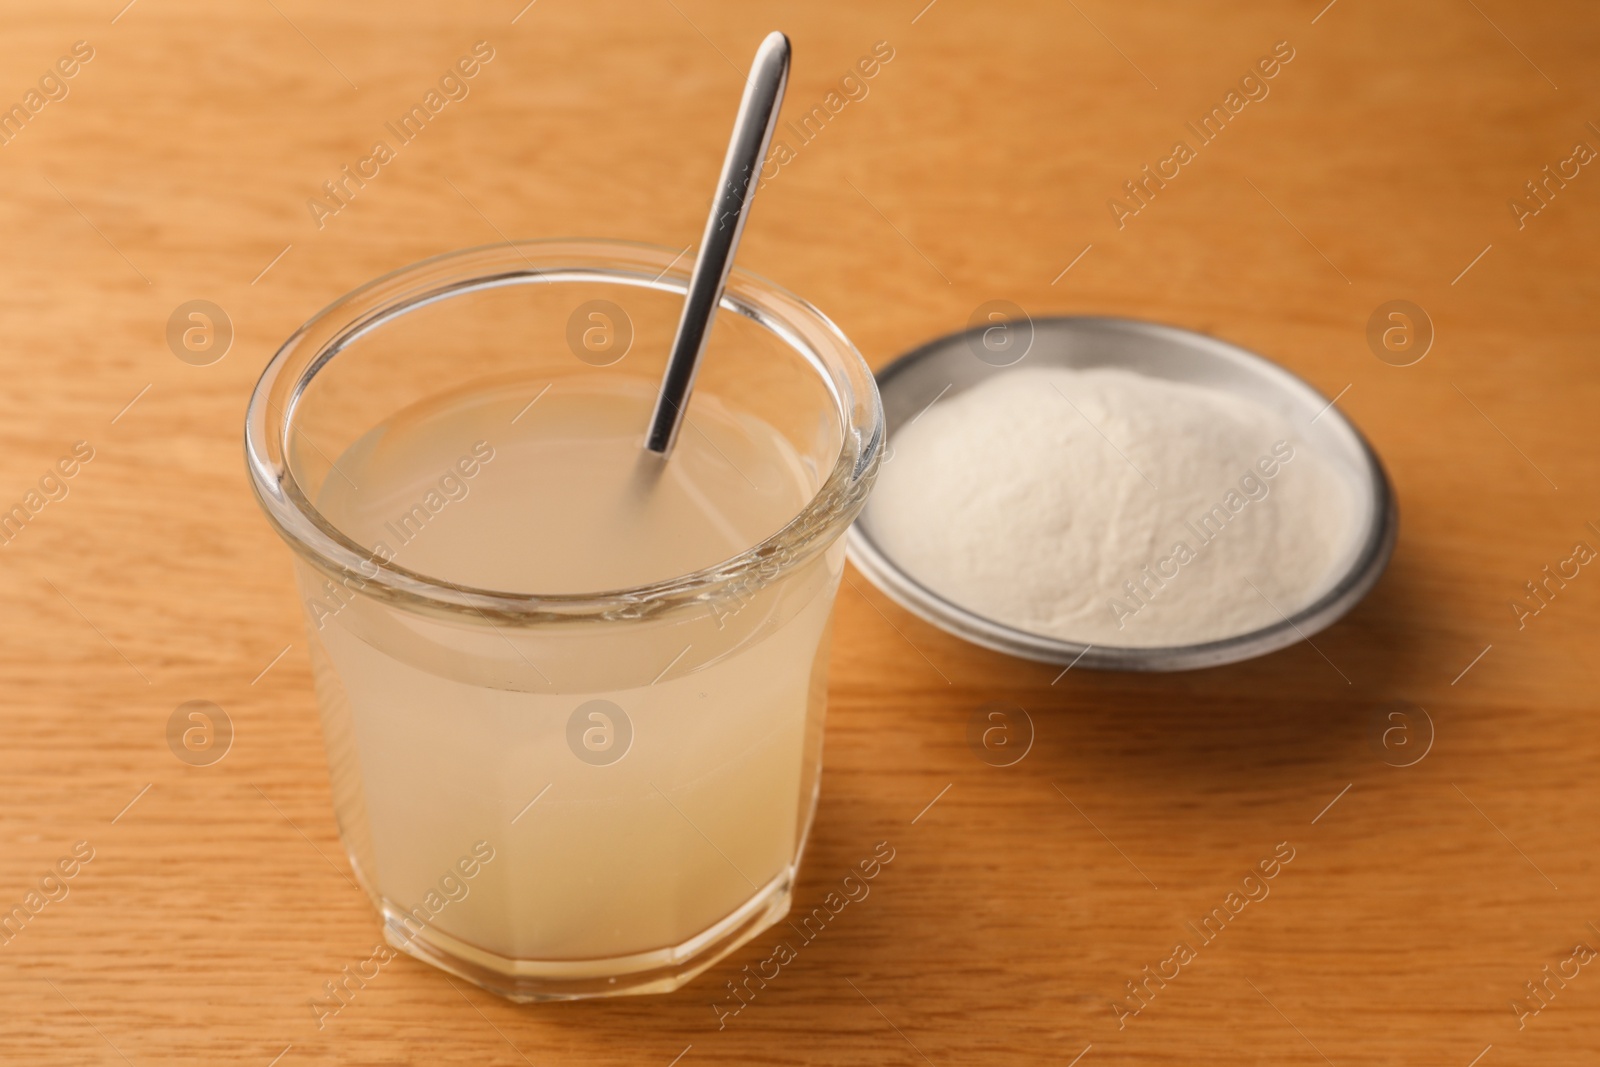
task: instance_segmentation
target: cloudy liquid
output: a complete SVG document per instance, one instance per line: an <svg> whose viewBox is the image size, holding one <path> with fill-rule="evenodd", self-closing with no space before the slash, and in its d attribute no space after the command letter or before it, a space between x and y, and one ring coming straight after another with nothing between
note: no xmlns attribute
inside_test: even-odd
<svg viewBox="0 0 1600 1067"><path fill-rule="evenodd" d="M622 957L645 958L688 943L791 877L815 793L828 625L842 558L837 546L769 583L742 588L703 605L643 618L554 620L531 627L479 618L445 619L400 612L374 598L329 588L322 576L301 565L341 830L368 885L391 911L423 915L429 937L458 955L559 962L564 974L605 973ZM655 392L650 383L608 379L499 383L410 408L363 436L338 459L318 500L318 510L347 536L412 571L463 585L522 593L579 594L623 589L677 577L730 559L784 527L815 493L821 479L773 428L698 393L669 463L642 456L641 440ZM461 865L476 847L492 860Z"/></svg>

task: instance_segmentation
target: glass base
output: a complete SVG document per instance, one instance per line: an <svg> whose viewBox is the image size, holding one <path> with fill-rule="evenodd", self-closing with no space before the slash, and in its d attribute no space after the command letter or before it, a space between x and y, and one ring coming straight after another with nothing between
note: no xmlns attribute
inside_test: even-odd
<svg viewBox="0 0 1600 1067"><path fill-rule="evenodd" d="M399 950L509 1000L520 1003L671 992L679 988L783 918L792 904L793 869L786 870L760 890L743 907L679 946L620 957L546 961L511 958L491 953L429 927L411 935L402 921L411 917L384 898L380 903L386 941Z"/></svg>

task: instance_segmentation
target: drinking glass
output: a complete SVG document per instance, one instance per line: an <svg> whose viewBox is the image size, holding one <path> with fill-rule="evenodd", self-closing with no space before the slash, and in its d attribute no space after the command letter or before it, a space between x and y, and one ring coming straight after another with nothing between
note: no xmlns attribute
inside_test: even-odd
<svg viewBox="0 0 1600 1067"><path fill-rule="evenodd" d="M771 427L791 451L805 502L777 532L710 567L632 588L542 595L462 584L406 568L404 554L351 535L325 513L330 494L360 494L340 462L371 431L410 406L488 383L526 395L532 412L546 389L596 381L658 384L687 287L688 265L674 250L596 239L509 243L445 254L386 275L341 298L306 323L277 351L253 392L247 413L246 457L253 488L270 522L290 548L306 618L338 827L358 880L381 914L387 941L406 952L516 1001L671 991L784 916L815 808L820 767L832 607L845 558L841 536L863 504L877 469L884 421L872 374L846 337L815 308L770 282L737 269L731 276L689 406L690 434L699 401ZM399 524L420 538L434 500ZM486 450L506 426L482 427ZM468 456L453 484L469 484Z"/></svg>

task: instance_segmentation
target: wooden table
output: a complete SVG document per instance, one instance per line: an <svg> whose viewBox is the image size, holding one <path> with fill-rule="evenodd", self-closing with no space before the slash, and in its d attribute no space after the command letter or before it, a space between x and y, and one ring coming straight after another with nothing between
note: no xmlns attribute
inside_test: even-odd
<svg viewBox="0 0 1600 1067"><path fill-rule="evenodd" d="M0 951L0 1060L9 1063L395 1064L712 1063L1578 1064L1596 1062L1600 970L1572 958L1600 945L1594 566L1550 580L1580 541L1600 548L1593 311L1600 298L1600 172L1573 159L1575 142L1600 150L1600 21L1589 4L1463 0L1162 4L738 4L685 0L593 5L557 0L326 6L300 0L69 0L3 16L0 100L21 102L48 72L69 68L0 148L5 386L0 401L0 505L24 504L26 521L1 552L0 909L23 903L59 863L75 872ZM697 238L747 56L774 26L796 42L788 116L806 114L878 43L893 54L763 191L741 262L816 301L876 364L1003 298L1030 312L1142 316L1214 333L1275 358L1337 399L1383 454L1403 505L1401 543L1383 583L1348 618L1306 644L1236 667L1162 677L1069 673L984 652L922 625L851 572L839 600L822 800L797 900L807 910L881 840L896 854L872 888L720 1031L712 1005L734 973L770 952L765 936L675 996L516 1007L402 958L319 1031L307 1001L380 936L337 841L289 556L256 511L240 458L247 392L275 346L317 308L370 277L439 251L516 236L603 235L681 246ZM480 39L495 50L469 87L335 214L306 206ZM1026 707L1037 735L1021 763L989 767L966 744L969 717L992 700ZM199 367L175 358L165 334L175 308L200 298L224 308L235 334L225 358ZM220 705L236 735L220 763L186 766L166 744L173 709L193 699ZM1424 308L1437 337L1419 363L1369 348L1368 319L1391 299ZM1291 850L1260 901L1232 897L1253 865ZM93 457L34 500L27 496L81 440ZM1188 927L1233 900L1239 911L1209 944ZM1550 590L1538 615L1512 608L1534 579ZM1216 104L1226 125L1207 143L1189 129ZM1273 77L1243 82L1281 41Z"/></svg>

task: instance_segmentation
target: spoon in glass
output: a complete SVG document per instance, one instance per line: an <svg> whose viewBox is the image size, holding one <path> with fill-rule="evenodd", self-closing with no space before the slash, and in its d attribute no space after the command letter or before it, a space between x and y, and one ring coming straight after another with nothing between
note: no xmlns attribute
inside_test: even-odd
<svg viewBox="0 0 1600 1067"><path fill-rule="evenodd" d="M768 150L787 81L791 50L786 35L773 31L759 46L744 90L699 253L692 270L683 309L645 441L646 450L667 459L676 440L689 397L758 182L760 168Z"/></svg>

